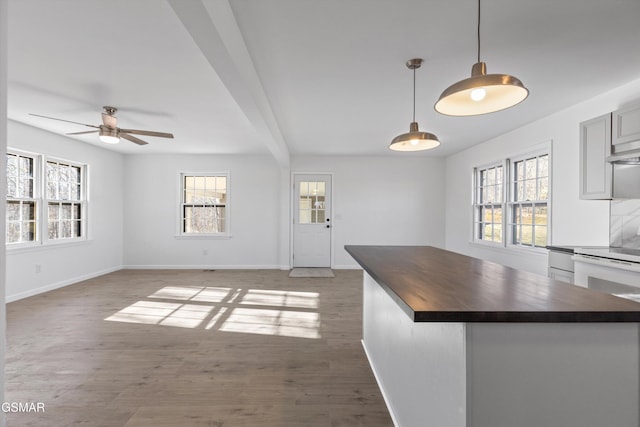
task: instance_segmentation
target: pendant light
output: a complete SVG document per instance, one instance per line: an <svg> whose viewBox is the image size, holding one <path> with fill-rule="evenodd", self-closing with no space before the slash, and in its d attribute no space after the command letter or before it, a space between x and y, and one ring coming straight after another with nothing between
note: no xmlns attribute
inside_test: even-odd
<svg viewBox="0 0 640 427"><path fill-rule="evenodd" d="M448 87L441 95L433 108L441 114L453 116L469 116L485 114L502 110L514 106L528 97L528 90L518 78L505 74L486 74L486 64L480 61L480 0L478 0L477 53L477 63L473 65L470 78L462 80Z"/></svg>
<svg viewBox="0 0 640 427"><path fill-rule="evenodd" d="M389 147L391 150L398 151L419 151L432 149L440 145L438 138L434 134L426 132L420 132L418 128L418 124L415 119L415 70L421 66L423 60L419 58L414 58L406 62L406 66L413 71L413 121L411 122L409 132L398 136L393 139Z"/></svg>

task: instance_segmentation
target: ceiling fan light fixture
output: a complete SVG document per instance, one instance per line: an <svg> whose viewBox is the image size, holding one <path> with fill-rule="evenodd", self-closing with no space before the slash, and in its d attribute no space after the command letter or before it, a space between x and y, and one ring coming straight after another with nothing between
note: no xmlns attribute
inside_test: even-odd
<svg viewBox="0 0 640 427"><path fill-rule="evenodd" d="M99 137L100 141L109 144L117 144L120 140L120 134L119 129L112 129L102 125L100 126Z"/></svg>
<svg viewBox="0 0 640 427"><path fill-rule="evenodd" d="M415 58L406 62L406 66L413 71L413 121L411 122L409 132L400 135L394 138L388 148L394 151L404 151L408 152L413 151L420 151L432 149L440 145L440 142L435 134L419 131L418 123L415 120L415 70L421 66L423 60L419 58Z"/></svg>
<svg viewBox="0 0 640 427"><path fill-rule="evenodd" d="M434 107L436 111L442 114L452 116L470 116L486 114L506 109L518 104L528 97L529 91L518 78L507 74L486 74L486 63L480 61L480 0L478 0L478 23L477 32L478 48L478 60L472 67L471 77L457 82L453 84L443 91Z"/></svg>

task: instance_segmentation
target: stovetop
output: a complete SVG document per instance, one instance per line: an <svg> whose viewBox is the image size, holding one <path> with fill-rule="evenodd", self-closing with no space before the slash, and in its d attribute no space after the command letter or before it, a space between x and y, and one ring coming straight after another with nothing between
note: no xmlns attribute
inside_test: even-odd
<svg viewBox="0 0 640 427"><path fill-rule="evenodd" d="M615 260L617 260L640 263L640 249L636 249L616 247L603 247L599 248L595 247L577 247L573 250L575 254L580 254Z"/></svg>

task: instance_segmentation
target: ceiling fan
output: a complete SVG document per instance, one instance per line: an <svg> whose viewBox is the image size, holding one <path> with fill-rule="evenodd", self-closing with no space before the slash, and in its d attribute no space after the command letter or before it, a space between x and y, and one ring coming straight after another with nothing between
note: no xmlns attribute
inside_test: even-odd
<svg viewBox="0 0 640 427"><path fill-rule="evenodd" d="M93 125L82 123L51 117L30 113L30 115L44 118L72 123L98 129L96 130L68 133L65 135L77 135L93 133L99 133L99 137L102 142L112 144L119 143L120 137L140 145L144 145L149 143L130 134L142 135L166 138L174 138L173 134L169 133L141 130L117 128L117 118L115 115L117 108L109 106L104 106L102 114L102 125Z"/></svg>

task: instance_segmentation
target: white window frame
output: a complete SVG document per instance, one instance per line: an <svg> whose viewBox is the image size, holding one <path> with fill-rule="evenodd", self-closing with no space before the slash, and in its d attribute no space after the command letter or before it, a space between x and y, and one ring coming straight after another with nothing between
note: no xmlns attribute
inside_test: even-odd
<svg viewBox="0 0 640 427"><path fill-rule="evenodd" d="M72 161L51 157L43 156L42 167L42 188L43 210L44 211L42 227L42 236L45 243L53 244L57 244L65 242L74 242L87 240L87 210L87 165ZM48 182L46 170L48 162L66 166L75 167L80 169L80 182L79 199L49 199L47 191L48 186ZM50 238L48 233L49 229L49 210L52 203L62 204L67 203L75 204L80 206L80 235L75 237L66 237Z"/></svg>
<svg viewBox="0 0 640 427"><path fill-rule="evenodd" d="M231 237L231 179L229 171L179 171L178 176L177 207L177 219L176 238L197 239L205 238L206 239L225 239ZM213 233L196 233L184 231L184 215L186 203L185 202L185 190L184 185L185 181L185 177L226 177L225 217L224 220L225 228L225 232Z"/></svg>
<svg viewBox="0 0 640 427"><path fill-rule="evenodd" d="M532 201L539 204L546 204L547 212L547 244L551 241L552 223L552 181L553 163L552 140L530 147L527 151L508 156L503 159L477 166L472 169L471 228L471 243L493 248L515 250L540 253L545 251L545 247L518 244L513 242L513 228L509 225L513 214L513 210L520 202L513 202L513 169L516 162L534 157L548 155L548 196L546 201ZM479 238L477 225L478 223L477 212L482 203L478 203L479 171L488 169L503 165L502 230L502 243L490 241Z"/></svg>
<svg viewBox="0 0 640 427"><path fill-rule="evenodd" d="M509 186L507 202L506 230L507 242L507 246L532 250L543 250L550 240L550 232L551 228L550 224L551 212L550 208L551 188L551 174L552 164L551 149L534 151L515 157L509 159L508 171ZM517 191L515 188L516 181L515 172L515 166L517 162L548 156L547 165L547 199L519 201L515 200ZM533 236L532 237L532 245L528 245L515 242L514 231L515 224L513 220L517 206L522 207L530 207L535 210L536 207L546 207L547 211L546 236L546 240L544 245L540 246L535 246L535 224L532 225ZM536 160L536 171L535 175L536 185L536 195L538 195L538 190L537 181L540 179L538 167L539 162ZM535 212L533 220L535 223Z"/></svg>
<svg viewBox="0 0 640 427"><path fill-rule="evenodd" d="M505 209L506 191L505 172L508 166L507 162L503 160L476 167L473 170L473 205L472 224L473 242L483 244L500 247L504 246L506 237L505 230L505 219L506 213ZM488 207L495 209L497 207L502 210L502 218L500 222L492 222L492 224L500 224L502 240L498 242L491 240L487 240L481 237L479 227L485 222L481 220L479 211ZM500 201L488 203L483 200L481 193L484 187L481 182L481 172L498 168L502 168L501 185L501 191L495 194L500 196ZM495 183L493 186L496 187Z"/></svg>
<svg viewBox="0 0 640 427"><path fill-rule="evenodd" d="M25 248L40 245L42 240L42 206L41 187L40 183L42 178L41 173L41 156L37 154L13 149L6 149L5 158L9 155L17 156L19 158L30 158L33 163L33 193L31 198L17 197L9 197L8 190L8 178L7 181L7 188L5 191L5 206L9 201L26 202L34 202L35 226L35 235L33 240L13 242L9 243L6 239L8 228L8 221L7 224L7 230L4 230L5 234L5 243L6 248ZM5 165L5 176L6 174L6 163Z"/></svg>
<svg viewBox="0 0 640 427"><path fill-rule="evenodd" d="M34 163L34 200L36 204L35 212L36 216L36 236L34 241L10 243L5 244L6 249L10 251L21 249L29 249L83 242L88 240L88 165L83 163L20 150L11 148L7 148L5 155L13 155L32 158ZM81 235L77 237L49 239L48 234L48 200L46 196L47 181L46 172L46 162L52 162L80 168L81 179L80 200L73 201L81 205ZM11 199L5 196L5 203ZM6 240L6 229L5 231L5 242Z"/></svg>

